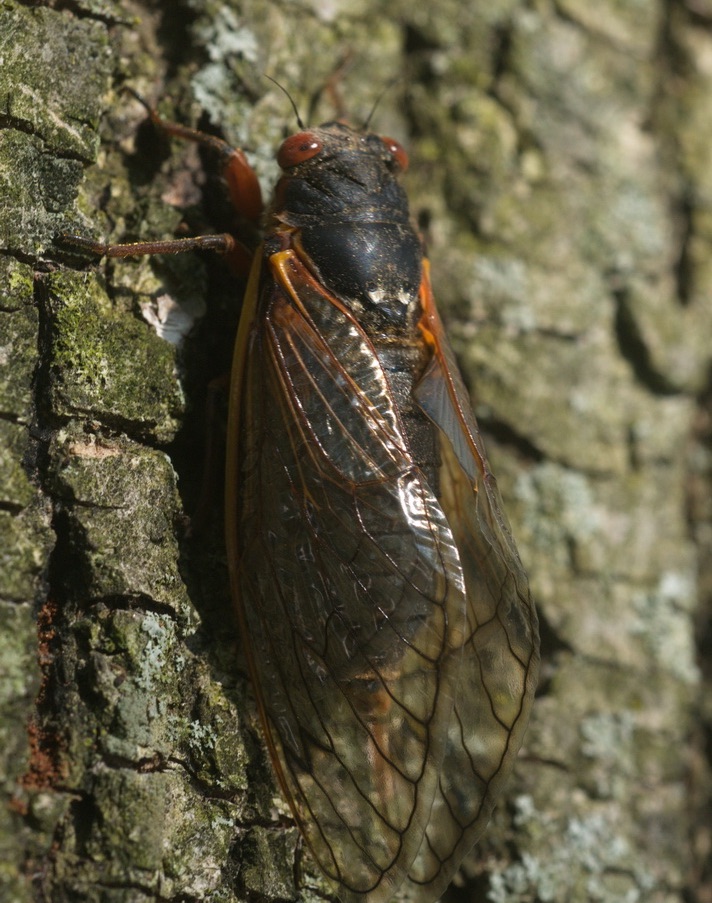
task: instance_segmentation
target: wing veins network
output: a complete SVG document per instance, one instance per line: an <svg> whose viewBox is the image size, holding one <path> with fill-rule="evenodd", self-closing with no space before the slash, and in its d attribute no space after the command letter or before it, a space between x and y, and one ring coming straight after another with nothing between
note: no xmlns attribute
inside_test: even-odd
<svg viewBox="0 0 712 903"><path fill-rule="evenodd" d="M432 665L442 660L447 654L447 649L442 650L435 658L427 655L406 637L402 635L394 624L390 613L379 604L377 608L395 637L425 661ZM398 699L390 690L387 681L381 674L378 668L364 652L362 652L364 659L381 680L385 691L393 701L411 717L426 725L432 716L425 721L419 718L403 701ZM421 592L403 571L390 553L379 549L381 558L390 565L391 572L398 575L416 592ZM341 562L349 571L353 579L353 583L361 587L364 593L368 593L368 588L353 566L353 559L349 561L340 558ZM364 524L358 506L356 506L356 513L364 536L368 538L374 548L378 548L374 538ZM295 624L295 631L300 634L305 645L317 656L322 656L307 638L302 635L299 629ZM443 603L436 600L427 600L442 610L445 629L447 631L447 611ZM307 525L309 531L317 541L315 548L315 555L319 555L321 549L325 544L319 541L315 531ZM338 612L334 612L332 617L341 619ZM332 550L338 559L338 553ZM287 610L284 615L288 618ZM348 700L344 693L344 698Z"/></svg>
<svg viewBox="0 0 712 903"><path fill-rule="evenodd" d="M316 775L312 772L311 776L331 806L334 813L348 831L354 842L378 871L383 871L382 867L378 865L366 848L358 841L354 835L352 827L339 812L334 803L331 796ZM383 814L363 793L348 770L346 769L356 790L378 819L392 831L400 837L408 830L408 826L401 828L394 826ZM411 812L408 824L412 819L416 807L415 802L411 807ZM417 800L417 784L416 782L414 799ZM336 759L341 761L336 753L334 753ZM307 803L309 809L313 812L311 806ZM397 854L393 856L393 860L397 859ZM399 843L399 848L403 844Z"/></svg>
<svg viewBox="0 0 712 903"><path fill-rule="evenodd" d="M393 462L393 454L385 440L386 435L396 447L401 444L400 436L391 436L385 419L381 417L376 409L355 381L344 370L344 378L351 393L352 407L369 410L372 415L371 431L381 439L379 444ZM343 437L354 448L350 433L343 420L336 412L310 371L300 350L298 343L293 340L291 332L283 330L282 334L287 336L287 341L296 361L300 363L300 372L306 376L310 384L337 425ZM284 384L289 386L289 394L292 405L303 413L303 407L299 399L299 393L294 385L286 363L281 340L278 336L274 325L271 325L271 344L273 348L273 358L279 378ZM313 323L303 319L302 323L314 337L313 344L332 362L338 365L338 361L320 332ZM382 468L371 457L364 454L363 459L373 471L379 472ZM312 430L309 435L328 461L328 455L318 437ZM375 478L372 482L384 482L388 477ZM320 361L324 374L329 374L328 368ZM360 400L360 406L354 403L355 398ZM364 453L360 447L359 452Z"/></svg>
<svg viewBox="0 0 712 903"><path fill-rule="evenodd" d="M380 665L378 649L353 634L354 647L352 680L374 680L391 705L398 706L413 733L406 741L418 754L418 776L411 777L397 765L398 746L392 745L380 712L359 706L357 697L345 692L349 677L339 678L341 666L334 654L352 626L339 610L324 608L321 622L306 608L295 619L290 612L292 601L279 583L288 573L263 536L271 590L278 590L280 611L292 629L290 646L306 705L289 697L289 667L280 660L280 634L265 617L262 625L286 700L284 732L265 710L287 777L282 782L319 860L355 895L371 893L384 882L439 887L468 836L475 836L510 754L525 705L521 701L510 726L501 718L497 684L487 685L483 643L493 642L523 669L526 684L533 660L518 641L517 622L507 618L511 606L529 609L520 589L521 570L477 434L462 407L460 384L450 379L442 357L423 409L449 439L446 427L458 433L446 463L455 499L444 518L458 518L466 536L451 552L427 491L407 469L407 452L398 430L350 376L307 313L293 309L276 322L267 316L255 366L263 365L261 404L252 396L252 415L267 426L275 397L281 420L270 439L293 497L288 517L291 528L300 521L310 555L306 576L297 576L296 594L315 589L331 598L342 580L366 598L373 595L378 631L383 626L423 664L427 710L419 715L408 704L411 672L390 676L386 657ZM473 714L462 717L462 697L452 702L449 741L434 740L432 732L447 723L447 702L457 691L458 654L469 659L467 677L487 699L479 704L505 736L490 742L498 751L492 766L473 743ZM374 785L353 767L345 742L351 735L373 746L392 794L402 781L411 788L401 813L389 797L374 796ZM348 444L359 468L377 474L370 482L340 477L339 460L329 458L329 442L322 441L309 417L324 410L335 435ZM451 610L463 588L447 572L463 549L481 568L474 597L469 596L460 634ZM380 543L383 498L418 512L412 520L402 516L395 524L403 530L403 555L396 557L392 545ZM321 664L339 715L336 721L323 717L317 674L309 673L310 656ZM429 813L435 804L449 815L451 836L444 841L429 836ZM482 785L469 808L461 800L460 766ZM414 595L427 605L421 615L416 607L399 623L398 601ZM361 445L345 414L368 421L368 443ZM363 860L363 880L349 879L349 849ZM419 619L425 630L424 651L412 640L406 625ZM368 832L376 823L389 828L381 846L372 844ZM441 665L450 684L444 701L440 676L432 676L426 666ZM268 510L280 495L270 483L260 498ZM373 815L353 825L349 809L365 807ZM331 771L342 782L336 798L327 790ZM388 591L395 576L400 589L395 608ZM341 543L341 530L352 532L355 544ZM429 566L443 576L426 581L424 576ZM332 838L327 832L334 819L341 826ZM308 496L315 506L309 515L302 500ZM440 373L445 379L443 400L437 383ZM277 305L288 300L276 285ZM332 618L340 618L342 628L332 630ZM476 765L479 760L488 778L481 777ZM335 504L329 504L331 490L337 491ZM439 765L450 769L443 777ZM308 628L321 623L319 632Z"/></svg>
<svg viewBox="0 0 712 903"><path fill-rule="evenodd" d="M334 686L378 751L382 759L408 783L416 787L422 775L424 766L420 767L420 774L415 778L409 777L389 756L357 710L349 696L337 680L333 680ZM293 645L295 649L295 658L301 671L305 689L326 736L332 739L309 690L309 683L304 677L301 658L297 653L295 636L299 636L301 642L320 660L322 656L289 618L288 608L280 590L279 594L285 616L293 626ZM433 711L424 719L413 711L391 691L389 681L382 674L379 668L363 651L362 656L380 683L383 690L390 699L412 719L425 727L429 725L433 717ZM326 747L310 733L304 732L310 737L313 746L326 752L330 751L343 766L342 760L332 743L330 747ZM395 628L389 624L390 629L404 642L412 648L412 644L398 634ZM438 680L435 698L432 709L437 708L437 699L440 689ZM423 760L427 759L428 740L424 744L425 753ZM394 830L398 830L382 816L382 820ZM289 703L296 721L298 721L294 707ZM339 614L335 612L330 617L338 618ZM275 655L275 660L279 662L279 657ZM281 674L283 669L278 665ZM286 680L281 681L286 686ZM358 785L354 783L358 791Z"/></svg>
<svg viewBox="0 0 712 903"><path fill-rule="evenodd" d="M417 586L391 554L379 546L375 538L364 522L361 509L365 506L378 513L378 508L367 499L357 498L354 492L354 511L359 523L361 534L367 538L382 560L388 564L390 572L398 576L402 582L422 596L424 591ZM286 365L280 339L273 325L271 335L272 364L279 383L289 387L289 397L294 408L302 409L297 392ZM297 346L288 332L289 344L311 384L339 425L343 436L348 438L350 434L305 366L303 354L297 355ZM316 327L306 318L301 323L314 335L314 343L319 345L331 361L338 365L338 361ZM400 633L396 627L391 626L395 635L425 661L434 664L441 660L446 651L442 651L434 658L427 655ZM430 517L426 512L429 534L432 538L432 547L438 556L441 574L447 574L441 547ZM447 635L448 623L448 613L445 604L447 590L444 586L441 599L427 597L428 601L443 612L443 636ZM364 407L373 408L367 397L356 383L346 374L353 395L364 400ZM353 569L351 562L336 554L342 564L349 568L354 581L366 591L366 587L362 579ZM328 455L312 430L310 435L328 460ZM387 421L381 418L379 432L389 432L386 428ZM391 619L389 614L379 605L380 610L390 625ZM373 481L385 485L391 481L387 478ZM294 454L295 461L300 462L296 448ZM387 449L387 443L381 442L381 447ZM411 464L413 472L419 472L415 466ZM373 459L369 457L369 463L374 464Z"/></svg>
<svg viewBox="0 0 712 903"><path fill-rule="evenodd" d="M390 823L380 810L370 801L351 773L333 744L333 739L321 717L317 706L315 706L309 690L309 683L303 676L301 657L295 653L295 660L302 676L305 689L325 734L330 739L330 746L326 747L302 727L299 734L310 737L310 745L332 755L345 771L358 794L381 822L386 825L397 835L401 835L404 829L400 829ZM374 870L381 875L385 874L385 870L373 858L366 847L359 841L354 831L335 805L331 795L319 780L316 772L308 770L310 777L320 789L336 817L346 829L353 842L371 863ZM325 835L320 820L316 815L307 795L302 792L301 799L312 815L312 823L317 825L325 846L329 850L333 860L335 869L341 872L330 845ZM288 760L297 758L291 750L287 752L278 729L275 726L269 730L274 730L279 738L281 747L284 752L284 764L291 772L295 785L301 789L301 784ZM373 742L377 745L375 739L356 712L348 697L334 680L335 685ZM282 678L283 685L287 685L280 662L280 657L275 655L274 660ZM291 701L286 695L296 723L300 725L300 720L295 711ZM266 632L267 640L275 651L270 633ZM417 800L417 782L408 781L414 784L415 800ZM286 608L282 594L280 593L280 600L286 613ZM411 808L411 820L416 807L415 803ZM392 861L397 860L398 852L392 855ZM405 780L409 780L405 775L401 775ZM403 845L399 842L399 849Z"/></svg>
<svg viewBox="0 0 712 903"><path fill-rule="evenodd" d="M378 751L381 757L404 781L416 787L422 775L423 767L421 767L419 776L415 778L409 777L389 756L382 748L381 744L358 712L348 695L340 685L338 681L333 680L334 686ZM312 733L302 729L302 734L310 738L310 742L312 746L325 752L330 752L343 766L343 761L333 744L331 735L319 712L318 706L314 702L309 687L309 682L304 678L301 657L297 654L296 639L293 643L295 650L295 659L301 672L305 689L314 709L315 714L324 730L325 735L332 741L331 746L326 746L317 739ZM378 679L383 690L393 703L405 712L415 721L424 726L429 724L433 716L431 712L425 720L411 711L402 700L398 699L390 689L388 681L367 655L363 654L364 659ZM305 638L294 624L293 634L299 637L301 642L318 657L322 657L314 648L310 642ZM396 831L397 829L381 816L382 820ZM282 600L282 607L288 619L287 608ZM425 754L424 760L427 756L428 742L424 743ZM296 720L295 708L289 703ZM354 786L363 795L355 781ZM281 674L283 668L277 665ZM436 697L439 690L438 682ZM283 685L287 685L284 679Z"/></svg>
<svg viewBox="0 0 712 903"><path fill-rule="evenodd" d="M506 749L500 760L500 762L497 768L489 778L481 776L476 766L466 742L464 725L456 704L453 711L453 716L457 722L460 734L461 744L467 755L472 773L478 777L486 787L489 787L492 779L500 770L506 754ZM487 797L486 792L482 797L476 813L467 824L463 825L454 811L445 790L441 785L441 795L447 806L453 820L460 828L463 833L473 824L479 819L484 801Z"/></svg>
<svg viewBox="0 0 712 903"><path fill-rule="evenodd" d="M398 849L391 853L391 863L397 860L402 844L402 835L408 830L408 826L401 829L391 823L378 808L368 799L348 768L344 764L343 759L332 745L330 750L318 743L313 743L316 747L331 753L344 769L357 793L371 810L376 818L389 828L393 833L399 837ZM365 845L360 841L352 827L337 808L331 795L325 787L315 771L309 771L310 777L319 788L323 796L328 802L334 815L342 824L351 838L354 844L370 862L374 871L383 876L387 870L377 863ZM320 820L311 804L308 796L302 792L302 799L303 803L312 815L312 823L317 825L326 847L329 851L336 871L341 871L332 850L331 845L325 835ZM416 781L414 785L414 801L411 807L411 813L408 823L410 824L417 807L418 786ZM296 775L288 762L288 757L285 753L285 764L292 774L295 785L301 789L301 785ZM326 735L331 739L329 732L325 730ZM378 885L380 880L375 883L374 887ZM372 740L372 735L367 731Z"/></svg>
<svg viewBox="0 0 712 903"><path fill-rule="evenodd" d="M296 639L293 635L293 645L295 653L295 660L299 668L305 690L325 735L330 741L329 746L325 746L312 734L302 729L302 737L307 736L311 746L333 756L347 773L356 792L373 812L375 817L385 824L398 836L409 827L400 828L390 822L379 809L368 798L345 764L343 759L333 744L333 739L315 704L309 688L309 681L305 679L302 660L296 646ZM423 770L422 764L419 776L414 779L407 776L386 754L378 741L357 711L351 700L335 680L334 685L363 729L377 749L382 759L404 780L413 786L415 796L410 808L409 825L417 809L418 786ZM309 772L311 777L320 789L335 815L348 831L353 841L372 864L373 868L382 876L386 870L377 863L357 838L334 804L332 798L315 773ZM387 682L378 669L364 653L363 658L372 668L388 697L414 720L427 726L434 715L430 712L425 722L393 694ZM273 346L272 363L279 375L278 380L282 385L289 385L292 404L298 404L292 380L287 378L286 369L282 366L283 358L282 353L276 353ZM380 555L390 566L390 570L400 575L404 580L408 579L392 556L379 549ZM399 634L397 628L390 623L391 619L384 611L385 618L389 621L389 627L397 637L425 659L432 662L420 651ZM319 830L326 846L331 849L307 796L302 795L303 802L312 814L313 822L319 826ZM289 763L294 753L285 751L285 764L292 774L296 787L301 786L297 777ZM319 654L294 624L300 641L314 653ZM282 592L279 592L280 604L285 616L289 619L288 606ZM376 548L378 548L373 538L361 521L363 533ZM290 701L289 705L296 725L300 723L300 719ZM402 843L399 843L398 850L390 854L393 862L397 860ZM286 686L287 682L283 669L278 665L282 683ZM325 545L320 540L315 549L318 556ZM354 578L364 587L362 579L357 577L352 567L349 568ZM274 653L278 652L273 645L271 636L266 632ZM279 656L274 654L275 663L280 661ZM293 459L299 463L299 456L295 454ZM412 581L408 580L409 585L415 589ZM274 726L278 737L281 732ZM275 345L279 347L279 342L275 337ZM283 750L289 749L280 742ZM308 524L309 532L315 533ZM279 586L275 576L274 585ZM434 603L441 607L443 603ZM335 866L338 870L338 863L334 862ZM338 618L338 612L333 615ZM425 752L427 756L427 743Z"/></svg>
<svg viewBox="0 0 712 903"><path fill-rule="evenodd" d="M394 572L400 575L406 583L417 592L423 593L403 571L389 552L383 550L382 555L392 565ZM428 515L428 532L434 539L433 545L437 550L441 572L446 575L446 569L439 543L437 542L431 519ZM428 601L442 610L445 621L444 635L447 635L447 610L445 603L447 591L444 586L442 593L443 599L429 598ZM363 532L376 547L375 540L364 523L360 507L356 507L356 513ZM375 507L366 501L366 504L375 511ZM413 471L418 470L413 464ZM404 638L405 643L408 640ZM438 660L442 657L438 656Z"/></svg>

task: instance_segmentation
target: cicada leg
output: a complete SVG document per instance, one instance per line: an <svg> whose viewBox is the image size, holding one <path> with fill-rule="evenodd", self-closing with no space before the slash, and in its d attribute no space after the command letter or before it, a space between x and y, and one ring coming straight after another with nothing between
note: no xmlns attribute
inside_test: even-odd
<svg viewBox="0 0 712 903"><path fill-rule="evenodd" d="M146 109L153 124L167 135L200 144L215 151L222 160L222 172L226 181L231 201L240 215L253 226L258 223L263 211L263 206L260 186L255 172L242 151L220 138L195 129L165 120L135 91L127 89ZM249 272L252 256L248 249L229 233L168 240L112 244L99 242L74 234L62 234L62 240L95 255L118 258L156 254L172 254L198 250L212 250L225 255L232 269L236 272L245 274Z"/></svg>
<svg viewBox="0 0 712 903"><path fill-rule="evenodd" d="M263 212L263 205L260 186L255 171L250 165L243 151L232 146L227 142L220 138L190 127L164 120L139 94L131 89L127 89L146 109L153 124L167 135L194 142L211 149L217 153L222 160L223 174L226 180L231 200L236 210L248 221L257 224Z"/></svg>

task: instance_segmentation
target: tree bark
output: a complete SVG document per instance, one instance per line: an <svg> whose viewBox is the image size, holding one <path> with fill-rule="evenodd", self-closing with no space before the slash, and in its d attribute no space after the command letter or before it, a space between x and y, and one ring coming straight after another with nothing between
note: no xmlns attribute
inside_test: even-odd
<svg viewBox="0 0 712 903"><path fill-rule="evenodd" d="M461 361L542 619L543 667L538 700L515 776L487 834L463 866L451 898L495 903L712 900L709 824L702 815L712 796L704 745L712 714L702 691L709 685L712 432L709 427L712 295L712 7L707 0L612 3L441 0L438 4L181 0L98 0L33 4L5 0L0 8L0 170L3 188L0 210L0 763L0 899L16 901L310 900L330 892L300 844L264 752L229 601L219 511L198 538L186 538L185 521L199 498L207 384L228 366L241 289L219 260L200 255L109 263L87 260L56 238L64 230L114 242L230 228L231 217L209 158L157 136L124 84L142 93L169 118L216 131L247 151L267 188L275 178L274 148L296 126L289 102L262 74L283 83L310 124L343 114L363 122L385 88L370 125L403 141L412 155L407 187L433 262L435 291Z"/></svg>

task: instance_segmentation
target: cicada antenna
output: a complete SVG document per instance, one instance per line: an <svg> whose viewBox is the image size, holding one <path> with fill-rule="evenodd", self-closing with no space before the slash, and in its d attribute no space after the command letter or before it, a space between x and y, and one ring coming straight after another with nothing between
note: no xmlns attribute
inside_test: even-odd
<svg viewBox="0 0 712 903"><path fill-rule="evenodd" d="M347 121L346 106L342 97L341 85L349 70L353 67L356 56L352 48L346 48L333 69L319 89L313 95L311 100L310 113L314 114L321 99L325 95L334 111L336 120Z"/></svg>
<svg viewBox="0 0 712 903"><path fill-rule="evenodd" d="M367 117L362 126L363 132L367 131L371 121L381 101L387 92L393 88L398 82L402 80L403 76L399 75L389 80L377 96Z"/></svg>
<svg viewBox="0 0 712 903"><path fill-rule="evenodd" d="M263 76L276 85L285 95L289 101L295 114L298 126L302 131L306 128L299 113L297 106L293 98L287 89L275 79L268 75Z"/></svg>

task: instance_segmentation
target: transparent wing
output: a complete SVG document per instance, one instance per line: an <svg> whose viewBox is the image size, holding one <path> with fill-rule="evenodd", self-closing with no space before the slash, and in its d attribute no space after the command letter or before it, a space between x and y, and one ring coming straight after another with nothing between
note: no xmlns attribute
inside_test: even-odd
<svg viewBox="0 0 712 903"><path fill-rule="evenodd" d="M499 790L509 773L523 738L536 685L539 658L537 621L526 578L503 511L495 481L490 471L468 398L430 293L426 269L421 295L425 312L423 323L436 352L416 391L416 398L426 414L440 430L441 469L439 499L459 550L467 594L467 630L457 685L451 688L455 698L438 786L424 842L401 890L412 899L435 899L449 883L460 862L484 831Z"/></svg>
<svg viewBox="0 0 712 903"><path fill-rule="evenodd" d="M463 652L472 642L473 625L466 611L465 582L456 539L439 502L410 458L384 374L369 342L355 320L324 294L290 251L274 257L274 274L246 345L246 366L240 382L239 434L234 438L235 464L241 470L229 503L237 518L234 548L236 587L250 639L250 664L269 742L281 782L305 836L323 870L338 886L342 900L388 901L403 882L424 843L433 805L447 804L441 770L451 744L454 691L459 685Z"/></svg>

